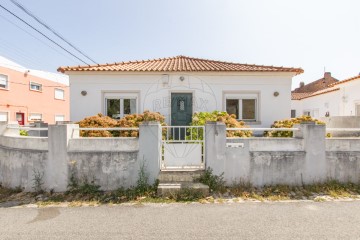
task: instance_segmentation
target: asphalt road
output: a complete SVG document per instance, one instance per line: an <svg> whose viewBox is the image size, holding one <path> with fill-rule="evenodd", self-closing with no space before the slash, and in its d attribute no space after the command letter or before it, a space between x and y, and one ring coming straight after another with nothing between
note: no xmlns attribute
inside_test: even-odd
<svg viewBox="0 0 360 240"><path fill-rule="evenodd" d="M242 203L220 204L163 204L106 206L96 207L76 207L58 208L54 207L42 208L0 208L0 239L360 239L360 201L351 201L349 202L328 202L254 203L248 202Z"/></svg>

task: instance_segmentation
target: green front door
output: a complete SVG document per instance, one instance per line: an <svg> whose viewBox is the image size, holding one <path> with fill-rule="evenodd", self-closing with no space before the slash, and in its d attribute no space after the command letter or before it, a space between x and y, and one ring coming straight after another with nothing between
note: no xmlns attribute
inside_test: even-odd
<svg viewBox="0 0 360 240"><path fill-rule="evenodd" d="M171 96L171 125L174 126L189 126L192 120L192 93L172 93Z"/></svg>
<svg viewBox="0 0 360 240"><path fill-rule="evenodd" d="M171 96L171 125L174 126L189 126L192 120L192 93L172 93ZM174 140L184 140L187 133L186 134L185 128L174 128L172 133L171 134Z"/></svg>

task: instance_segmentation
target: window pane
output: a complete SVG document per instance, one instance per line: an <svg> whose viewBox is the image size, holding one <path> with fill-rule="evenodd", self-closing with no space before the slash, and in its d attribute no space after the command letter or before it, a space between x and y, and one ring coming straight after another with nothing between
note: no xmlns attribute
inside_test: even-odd
<svg viewBox="0 0 360 240"><path fill-rule="evenodd" d="M228 114L235 114L237 119L239 118L239 100L237 99L227 99L226 102L226 110Z"/></svg>
<svg viewBox="0 0 360 240"><path fill-rule="evenodd" d="M65 119L64 115L55 115L55 122L60 121L65 121Z"/></svg>
<svg viewBox="0 0 360 240"><path fill-rule="evenodd" d="M253 99L243 99L242 102L242 119L247 120L254 120L256 118L255 115L255 110L256 112L255 105L256 107L255 101L257 100Z"/></svg>
<svg viewBox="0 0 360 240"><path fill-rule="evenodd" d="M120 99L107 99L107 116L108 116L115 119L120 119Z"/></svg>
<svg viewBox="0 0 360 240"><path fill-rule="evenodd" d="M29 118L30 121L41 121L42 119L42 114L34 113L30 113Z"/></svg>
<svg viewBox="0 0 360 240"><path fill-rule="evenodd" d="M55 99L59 99L63 100L64 98L64 90L59 89L55 89Z"/></svg>
<svg viewBox="0 0 360 240"><path fill-rule="evenodd" d="M3 75L0 75L0 87L3 88L7 88L7 76Z"/></svg>
<svg viewBox="0 0 360 240"><path fill-rule="evenodd" d="M40 91L42 90L42 85L40 84L35 83L31 83L30 86L30 88L31 90Z"/></svg>
<svg viewBox="0 0 360 240"><path fill-rule="evenodd" d="M8 113L6 112L0 112L0 122L7 122L8 120Z"/></svg>
<svg viewBox="0 0 360 240"><path fill-rule="evenodd" d="M135 114L136 112L136 99L130 99L130 112L131 114Z"/></svg>
<svg viewBox="0 0 360 240"><path fill-rule="evenodd" d="M132 114L136 113L136 99L124 99L124 115L128 114Z"/></svg>
<svg viewBox="0 0 360 240"><path fill-rule="evenodd" d="M295 118L296 116L296 110L291 110L291 118Z"/></svg>

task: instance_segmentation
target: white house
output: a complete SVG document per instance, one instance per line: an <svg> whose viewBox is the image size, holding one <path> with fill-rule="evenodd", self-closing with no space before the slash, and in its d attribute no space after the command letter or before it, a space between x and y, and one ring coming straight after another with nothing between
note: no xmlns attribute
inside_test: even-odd
<svg viewBox="0 0 360 240"><path fill-rule="evenodd" d="M325 88L318 91L312 92L297 93L295 92L292 93L292 112L296 112L296 116L303 115L309 115L314 117L339 116L360 116L360 75L351 78L340 81L337 81L330 84Z"/></svg>
<svg viewBox="0 0 360 240"><path fill-rule="evenodd" d="M292 77L303 72L301 68L292 68L243 64L202 59L180 56L149 60L122 62L110 64L86 66L69 66L61 67L57 70L70 76L71 91L71 121L77 121L89 116L99 113L115 118L120 118L127 114L136 113L141 113L145 110L156 111L166 116L167 123L173 125L188 125L194 112L220 110L236 114L238 119L246 121L251 125L268 126L276 120L290 117L291 101L291 89Z"/></svg>

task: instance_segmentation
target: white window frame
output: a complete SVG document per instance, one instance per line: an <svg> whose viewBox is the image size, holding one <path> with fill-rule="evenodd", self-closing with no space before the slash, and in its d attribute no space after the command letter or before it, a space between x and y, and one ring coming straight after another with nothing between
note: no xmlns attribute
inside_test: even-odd
<svg viewBox="0 0 360 240"><path fill-rule="evenodd" d="M8 111L0 111L0 115L1 113L5 113L6 115L6 119L8 120L5 121L1 121L0 119L0 122L9 122L9 117L10 115Z"/></svg>
<svg viewBox="0 0 360 240"><path fill-rule="evenodd" d="M311 110L303 110L303 115L306 116L311 116L312 115Z"/></svg>
<svg viewBox="0 0 360 240"><path fill-rule="evenodd" d="M128 114L124 114L124 109L123 107L124 103L124 99L135 99L136 102L135 107L136 109L134 114L138 114L139 108L139 94L136 92L128 91L130 92L103 92L104 111L103 112L104 115L107 116L107 100L110 99L119 99L120 101L120 119L124 117L124 116Z"/></svg>
<svg viewBox="0 0 360 240"><path fill-rule="evenodd" d="M65 90L57 88L55 88L54 91L54 98L58 100L64 100L65 98ZM56 94L57 91L62 91L62 98L58 98Z"/></svg>
<svg viewBox="0 0 360 240"><path fill-rule="evenodd" d="M358 107L359 109L360 107L360 103L356 103L355 106L355 116L360 116L360 109L358 111Z"/></svg>
<svg viewBox="0 0 360 240"><path fill-rule="evenodd" d="M233 93L225 93L224 96L224 101L223 108L225 112L227 108L226 104L227 100L238 100L239 107L238 105L239 117L236 119L239 120L247 122L256 122L260 120L259 117L259 92L237 92ZM255 100L255 119L243 119L242 114L243 109L242 106L242 100Z"/></svg>
<svg viewBox="0 0 360 240"><path fill-rule="evenodd" d="M65 121L65 114L55 114L54 117L54 122L56 123L58 121ZM59 116L63 117L63 120L57 120L57 116L58 118Z"/></svg>
<svg viewBox="0 0 360 240"><path fill-rule="evenodd" d="M29 86L29 88L31 91L42 92L42 86L43 88L42 84L35 82L30 81ZM40 88L40 90L34 89L32 89L32 85L37 86L41 87Z"/></svg>
<svg viewBox="0 0 360 240"><path fill-rule="evenodd" d="M0 86L0 89L5 90L9 90L9 76L5 74L0 74L0 76L2 76L6 78L6 83L5 87Z"/></svg>
<svg viewBox="0 0 360 240"><path fill-rule="evenodd" d="M41 113L31 112L33 113L29 113L28 116L28 121L34 122L35 121L42 121L43 119L43 114ZM36 114L41 116L41 118L39 119L33 119L31 116Z"/></svg>

